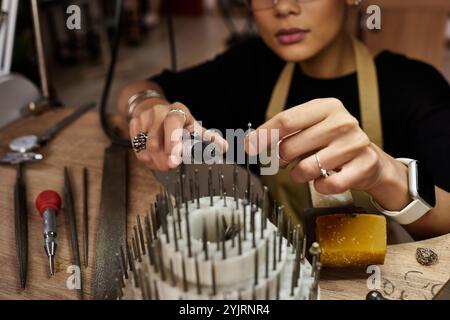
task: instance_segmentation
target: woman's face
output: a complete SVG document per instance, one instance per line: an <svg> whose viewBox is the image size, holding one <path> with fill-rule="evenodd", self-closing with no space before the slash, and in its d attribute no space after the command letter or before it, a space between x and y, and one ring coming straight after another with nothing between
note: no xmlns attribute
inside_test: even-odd
<svg viewBox="0 0 450 320"><path fill-rule="evenodd" d="M341 31L344 25L346 14L346 9L351 0L278 0L275 6L272 8L257 10L262 1L266 2L266 0L251 0L254 11L254 16L260 35L268 46L284 60L297 62L307 60L313 57L320 52L332 42L338 35Z"/></svg>

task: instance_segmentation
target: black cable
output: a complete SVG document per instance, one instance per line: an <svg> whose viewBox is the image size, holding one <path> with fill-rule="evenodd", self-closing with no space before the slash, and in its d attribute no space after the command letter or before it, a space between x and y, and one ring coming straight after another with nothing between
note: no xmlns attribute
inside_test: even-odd
<svg viewBox="0 0 450 320"><path fill-rule="evenodd" d="M110 139L112 143L131 148L131 143L129 140L121 138L113 129L109 127L107 112L108 100L115 71L119 51L122 29L123 5L123 0L116 0L115 17L114 29L113 33L111 49L111 61L109 65L105 82L101 97L99 112L101 125L103 131ZM173 24L171 1L169 0L167 4L167 25L169 37L171 64L172 70L176 71L177 66L176 45Z"/></svg>
<svg viewBox="0 0 450 320"><path fill-rule="evenodd" d="M109 127L107 113L107 108L109 95L112 83L114 76L118 55L120 43L121 35L121 24L123 12L123 0L116 0L114 31L112 39L111 54L111 60L110 64L108 68L106 79L102 93L99 110L101 126L104 132L110 139L112 143L124 146L125 147L131 148L131 143L129 140L121 138L118 134Z"/></svg>
<svg viewBox="0 0 450 320"><path fill-rule="evenodd" d="M176 45L174 29L173 21L172 8L172 0L167 0L166 3L166 17L167 27L169 39L170 54L171 60L171 68L174 73L177 69L177 64Z"/></svg>

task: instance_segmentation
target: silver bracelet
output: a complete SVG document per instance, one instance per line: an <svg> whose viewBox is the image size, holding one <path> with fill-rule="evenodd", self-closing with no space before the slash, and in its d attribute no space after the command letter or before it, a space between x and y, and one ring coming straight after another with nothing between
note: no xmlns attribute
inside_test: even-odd
<svg viewBox="0 0 450 320"><path fill-rule="evenodd" d="M154 90L146 90L139 92L132 96L128 101L128 120L132 120L133 114L138 104L143 101L148 99L155 98L162 98L161 94Z"/></svg>

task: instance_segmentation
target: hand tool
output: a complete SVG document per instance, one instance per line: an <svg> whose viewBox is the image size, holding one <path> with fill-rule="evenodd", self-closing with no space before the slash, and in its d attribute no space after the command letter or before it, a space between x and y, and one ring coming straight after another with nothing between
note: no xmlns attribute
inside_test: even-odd
<svg viewBox="0 0 450 320"><path fill-rule="evenodd" d="M83 172L83 243L84 261L84 265L86 269L88 266L89 240L89 233L88 210L88 169L84 167ZM139 225L140 227L140 222Z"/></svg>
<svg viewBox="0 0 450 320"><path fill-rule="evenodd" d="M26 189L23 177L23 164L18 163L17 167L16 180L14 192L15 223L15 229L16 247L18 259L19 271L20 285L23 290L26 286L28 263L28 224Z"/></svg>
<svg viewBox="0 0 450 320"><path fill-rule="evenodd" d="M110 267L113 262L112 258L121 245L125 245L126 241L127 197L127 160L128 156L126 148L113 144L105 150L104 159L102 185L99 220L96 233L95 260L93 288L93 292L94 298L98 300L109 299L116 299L117 295L117 291L114 287L113 280L115 276ZM147 232L154 236L153 223L151 227Z"/></svg>
<svg viewBox="0 0 450 320"><path fill-rule="evenodd" d="M79 291L80 299L82 300L84 296L82 281L82 277L80 256L78 242L77 230L75 213L75 209L74 198L71 180L69 174L68 168L66 166L64 169L64 200L69 227L71 239L71 245L74 264L80 268L80 282L81 286ZM113 265L113 262L110 264Z"/></svg>
<svg viewBox="0 0 450 320"><path fill-rule="evenodd" d="M50 275L54 275L55 271L55 254L57 246L56 218L59 214L61 207L61 199L58 193L51 190L47 190L40 193L36 199L35 205L38 212L43 220L43 226L44 246L46 254L49 260L49 269Z"/></svg>
<svg viewBox="0 0 450 320"><path fill-rule="evenodd" d="M86 112L96 106L95 102L91 102L78 108L65 118L56 124L56 125L39 135L28 135L19 137L12 140L9 145L11 152L7 153L0 162L13 164L14 163L32 161L38 161L43 159L43 155L32 152L35 150L45 145L58 133Z"/></svg>

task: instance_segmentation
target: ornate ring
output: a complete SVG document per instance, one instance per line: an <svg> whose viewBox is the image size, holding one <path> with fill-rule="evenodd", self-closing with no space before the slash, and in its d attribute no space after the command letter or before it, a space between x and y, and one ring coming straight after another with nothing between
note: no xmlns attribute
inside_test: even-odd
<svg viewBox="0 0 450 320"><path fill-rule="evenodd" d="M167 115L174 113L176 113L182 115L184 118L184 123L186 123L187 119L187 115L183 110L179 109L171 109L168 113Z"/></svg>
<svg viewBox="0 0 450 320"><path fill-rule="evenodd" d="M322 167L318 153L316 153L315 156L316 161L320 171L321 176L324 178L326 178L330 176L330 173Z"/></svg>
<svg viewBox="0 0 450 320"><path fill-rule="evenodd" d="M136 153L138 153L141 151L146 149L146 145L148 138L148 134L144 132L139 132L134 138L132 144L133 148Z"/></svg>

